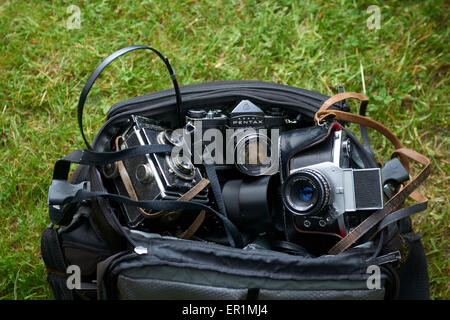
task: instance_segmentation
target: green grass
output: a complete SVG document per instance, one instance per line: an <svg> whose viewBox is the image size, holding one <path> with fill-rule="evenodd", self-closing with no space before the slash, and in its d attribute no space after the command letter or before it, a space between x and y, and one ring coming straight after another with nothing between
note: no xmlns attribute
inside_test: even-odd
<svg viewBox="0 0 450 320"><path fill-rule="evenodd" d="M49 222L46 204L46 195L55 161L75 149L84 147L76 123L76 105L81 90L90 73L103 58L119 48L134 44L151 45L168 55L182 85L216 80L249 79L277 82L308 89L331 95L338 84L344 84L347 91L363 92L360 68L361 63L364 69L366 92L371 101L368 114L393 129L405 145L432 158L432 175L421 189L430 199L428 210L414 217L414 229L423 234L428 259L432 299L449 299L449 151L449 54L448 1L397 1L387 5L377 1L197 1L152 0L135 2L119 1L0 1L0 140L2 155L0 168L0 299L49 299L52 295L45 279L45 268L40 256L40 234ZM85 121L91 138L100 127L110 106L120 100L171 87L163 66L154 55L136 52L122 58L105 71L88 97ZM368 5L378 4L381 10L381 29L369 30L366 25ZM81 29L68 30L66 22L70 15L66 10L70 4L77 4L81 13ZM378 156L383 159L389 158L386 140L373 134Z"/></svg>

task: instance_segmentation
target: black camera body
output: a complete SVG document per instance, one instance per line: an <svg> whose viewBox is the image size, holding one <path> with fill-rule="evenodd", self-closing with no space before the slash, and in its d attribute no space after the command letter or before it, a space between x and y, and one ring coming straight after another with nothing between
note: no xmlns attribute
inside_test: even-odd
<svg viewBox="0 0 450 320"><path fill-rule="evenodd" d="M269 108L265 112L259 107L249 100L242 100L229 112L223 112L222 110L214 109L207 111L204 109L192 109L187 111L186 120L186 129L194 134L192 149L197 151L195 153L208 154L215 158L215 164L224 165L234 164L239 171L246 175L253 176L265 175L270 171L275 174L277 170L272 170L272 156L275 154L273 149L276 145L272 143L271 139L279 137L272 137L272 129L275 129L277 133L283 131L286 126L286 117L280 108L275 107ZM214 151L209 150L203 138L208 135L208 131L217 131L211 134L217 138L218 135L222 136L221 145L214 145ZM250 155L252 150L256 150L254 158Z"/></svg>
<svg viewBox="0 0 450 320"><path fill-rule="evenodd" d="M235 106L231 112L226 113L218 109L214 109L207 111L204 109L192 109L187 111L186 120L187 123L191 123L200 121L204 131L211 128L221 130L224 134L226 129L231 128L254 128L261 129L282 128L285 123L283 113L280 108L270 108L266 113L252 102L249 100L242 100Z"/></svg>
<svg viewBox="0 0 450 320"><path fill-rule="evenodd" d="M190 157L179 153L173 154L152 153L144 156L128 159L109 167L105 167L103 172L106 177L113 179L117 192L122 195L128 196L137 200L176 200L189 190L203 178L199 169L192 164ZM175 146L181 142L179 138L172 134L172 130L163 128L146 118L132 115L131 120L131 125L123 134L117 144L118 149L128 148L141 145L166 144ZM130 227L136 227L144 221L145 217L152 217L152 213L131 205L122 204L122 209L126 223ZM174 212L154 216L166 222L170 222L178 216ZM206 188L192 200L204 203L209 202Z"/></svg>

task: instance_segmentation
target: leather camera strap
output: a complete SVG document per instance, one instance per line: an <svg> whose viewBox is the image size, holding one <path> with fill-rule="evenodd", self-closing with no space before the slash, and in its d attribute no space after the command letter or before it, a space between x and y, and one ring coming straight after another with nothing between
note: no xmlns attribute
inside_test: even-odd
<svg viewBox="0 0 450 320"><path fill-rule="evenodd" d="M181 234L177 236L184 239L189 239L196 232L203 222L206 214L205 210L201 210L194 221L193 220L192 224ZM205 188L211 183L207 178L202 178L197 184L184 194L177 200L182 201L188 201L192 199Z"/></svg>
<svg viewBox="0 0 450 320"><path fill-rule="evenodd" d="M388 200L383 208L376 211L372 214L356 227L346 236L337 243L329 250L328 254L339 254L347 249L390 214L400 208L404 202L426 178L430 173L430 161L427 157L412 150L405 148L398 138L386 127L380 123L364 116L349 113L337 110L328 110L329 107L335 103L348 98L355 98L361 101L365 108L368 102L367 98L361 94L349 92L350 93L341 93L328 99L319 109L314 118L317 125L321 125L324 120L332 116L334 120L357 123L374 129L384 135L388 140L392 142L396 149L392 156L398 156L402 163L409 172L409 167L408 158L424 165L420 173L396 193L393 197ZM426 201L424 195L416 194L415 199Z"/></svg>
<svg viewBox="0 0 450 320"><path fill-rule="evenodd" d="M133 185L126 169L124 165L122 160L120 160L115 163L118 169L118 172L121 178L123 184L130 198L134 200L139 200ZM147 218L155 218L160 217L163 212L161 211L154 213L150 213L143 209L138 207L137 210L143 215ZM120 141L122 138L122 136L116 136L115 142L116 150L119 151L120 149ZM127 146L125 140L123 143Z"/></svg>
<svg viewBox="0 0 450 320"><path fill-rule="evenodd" d="M376 130L385 136L394 146L397 149L404 147L401 141L386 127L380 123L364 116L337 110L328 110L332 105L345 99L354 98L361 101L360 109L366 109L368 102L368 98L361 94L352 92L344 92L331 97L323 103L314 116L315 123L318 125L330 117L340 121L351 122L366 126ZM409 167L408 158L401 156L400 161L409 173Z"/></svg>

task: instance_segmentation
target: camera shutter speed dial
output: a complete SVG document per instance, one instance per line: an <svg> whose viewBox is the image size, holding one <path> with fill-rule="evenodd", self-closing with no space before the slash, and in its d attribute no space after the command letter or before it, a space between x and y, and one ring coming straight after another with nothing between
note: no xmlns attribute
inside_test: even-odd
<svg viewBox="0 0 450 320"><path fill-rule="evenodd" d="M205 118L206 114L207 114L205 110L201 109L192 109L187 111L187 115L189 118L196 119L200 119Z"/></svg>

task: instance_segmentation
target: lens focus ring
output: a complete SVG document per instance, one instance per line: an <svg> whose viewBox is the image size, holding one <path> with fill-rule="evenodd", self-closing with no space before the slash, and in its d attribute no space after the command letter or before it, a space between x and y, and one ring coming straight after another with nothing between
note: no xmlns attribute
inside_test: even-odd
<svg viewBox="0 0 450 320"><path fill-rule="evenodd" d="M302 169L290 175L283 185L283 202L288 209L295 214L300 215L310 215L319 213L330 203L331 193L330 185L324 175L318 171L313 169Z"/></svg>

